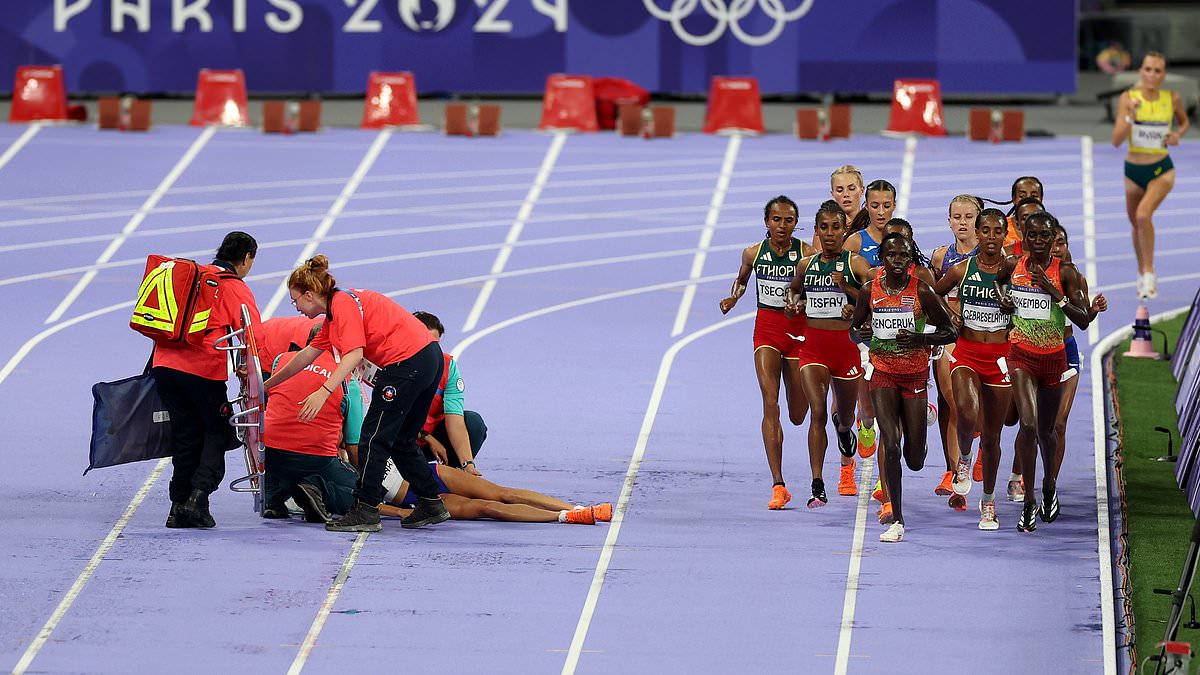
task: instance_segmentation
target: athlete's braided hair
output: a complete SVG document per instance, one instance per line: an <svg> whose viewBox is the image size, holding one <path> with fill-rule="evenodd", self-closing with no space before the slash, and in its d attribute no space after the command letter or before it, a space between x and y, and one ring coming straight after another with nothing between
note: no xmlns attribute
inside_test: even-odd
<svg viewBox="0 0 1200 675"><path fill-rule="evenodd" d="M1006 215L1011 215L1015 212L1016 206L1014 203L1018 201L1016 197L1017 188L1020 183L1027 181L1032 181L1037 185L1038 197L1039 201L1044 198L1044 188L1040 179L1035 176L1020 176L1013 183L1010 190L1010 199L1004 202L983 198L983 201L993 204L1000 205L1013 205Z"/></svg>
<svg viewBox="0 0 1200 675"><path fill-rule="evenodd" d="M903 228L905 232L904 236L909 240L913 248L913 262L926 267L930 266L930 260L921 250L915 241L911 224L906 220L902 218L893 218L885 224L885 231L891 227L899 227ZM881 241L880 247L883 246Z"/></svg>
<svg viewBox="0 0 1200 675"><path fill-rule="evenodd" d="M770 211L772 207L778 204L784 204L791 207L798 217L798 208L794 201L784 195L779 195L768 201L764 207L764 221L770 217Z"/></svg>
<svg viewBox="0 0 1200 675"><path fill-rule="evenodd" d="M819 223L821 216L825 214L832 214L836 215L843 226L847 225L847 218L846 214L837 201L831 199L823 202L818 209L814 218L814 225Z"/></svg>

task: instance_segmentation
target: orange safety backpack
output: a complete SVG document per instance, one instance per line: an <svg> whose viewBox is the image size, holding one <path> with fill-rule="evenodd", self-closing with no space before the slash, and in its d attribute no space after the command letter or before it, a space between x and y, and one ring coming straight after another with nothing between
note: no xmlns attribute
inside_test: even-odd
<svg viewBox="0 0 1200 675"><path fill-rule="evenodd" d="M218 288L220 273L213 266L201 265L191 260L153 254L148 256L144 276L140 286L130 326L134 330L152 339L157 343L182 343L197 345L202 343Z"/></svg>

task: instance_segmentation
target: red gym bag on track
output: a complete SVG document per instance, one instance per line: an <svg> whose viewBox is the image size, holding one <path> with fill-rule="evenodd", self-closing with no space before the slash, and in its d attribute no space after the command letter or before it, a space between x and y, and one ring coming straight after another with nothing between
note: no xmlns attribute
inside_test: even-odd
<svg viewBox="0 0 1200 675"><path fill-rule="evenodd" d="M215 268L198 264L191 260L151 254L147 259L146 269L139 291L130 325L132 329L160 343L185 342L194 346L202 343L218 287L218 274Z"/></svg>

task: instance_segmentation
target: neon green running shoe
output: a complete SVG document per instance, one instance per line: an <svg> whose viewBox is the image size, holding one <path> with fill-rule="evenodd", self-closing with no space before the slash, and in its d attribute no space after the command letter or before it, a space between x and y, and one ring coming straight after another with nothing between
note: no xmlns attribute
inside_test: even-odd
<svg viewBox="0 0 1200 675"><path fill-rule="evenodd" d="M857 425L857 436L858 452L860 456L865 459L874 455L876 451L876 431L874 427L864 427L860 420Z"/></svg>

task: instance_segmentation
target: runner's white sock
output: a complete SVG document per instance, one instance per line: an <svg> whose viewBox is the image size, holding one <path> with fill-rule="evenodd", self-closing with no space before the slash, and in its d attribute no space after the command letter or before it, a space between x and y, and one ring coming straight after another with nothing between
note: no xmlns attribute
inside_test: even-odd
<svg viewBox="0 0 1200 675"><path fill-rule="evenodd" d="M558 517L558 523L567 523L567 519L566 521L568 510L560 510Z"/></svg>

